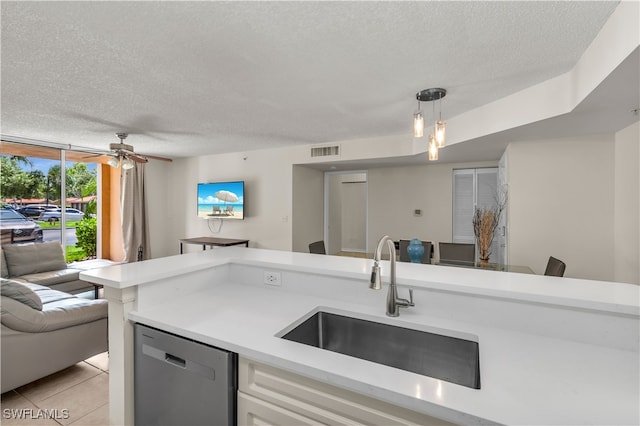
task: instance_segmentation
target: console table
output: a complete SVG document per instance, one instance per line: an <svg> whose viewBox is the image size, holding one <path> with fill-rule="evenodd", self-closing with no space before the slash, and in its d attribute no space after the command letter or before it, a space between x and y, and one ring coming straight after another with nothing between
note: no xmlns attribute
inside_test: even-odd
<svg viewBox="0 0 640 426"><path fill-rule="evenodd" d="M196 237L194 238L186 238L180 239L180 254L183 254L183 244L193 244L202 245L203 250L205 250L207 246L220 246L222 247L238 245L244 245L249 248L249 240L243 239L233 239L213 237Z"/></svg>

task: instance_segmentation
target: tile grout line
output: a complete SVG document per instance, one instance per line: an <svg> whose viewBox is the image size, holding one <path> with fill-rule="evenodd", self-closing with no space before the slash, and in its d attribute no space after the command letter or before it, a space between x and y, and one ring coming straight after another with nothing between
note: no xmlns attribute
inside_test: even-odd
<svg viewBox="0 0 640 426"><path fill-rule="evenodd" d="M96 375L89 377L85 379L66 388L60 390L40 400L39 403L61 393L73 388L76 386L81 384L98 376L104 372L104 371L87 363L89 365L99 371ZM26 395L22 393L17 389L14 389L15 392L37 407L37 408L41 408L36 401L32 400Z"/></svg>
<svg viewBox="0 0 640 426"><path fill-rule="evenodd" d="M109 404L109 402L106 403L96 408L78 419L71 423L66 426L73 426L74 424L78 424L81 420L85 418Z"/></svg>
<svg viewBox="0 0 640 426"><path fill-rule="evenodd" d="M47 396L47 397L37 402L31 399L26 395L15 389L11 391L14 392L18 395L23 398L34 406L38 409L44 409L47 407L42 407L41 403L46 400L60 394L60 393L68 391L75 387L95 378L100 376L102 374L106 374L108 377L108 371L103 370L98 367L91 364L85 361L81 361L84 363L98 371L97 374L87 378L73 385ZM76 422L97 410L101 408L109 402L100 406L86 414L79 419L76 420ZM56 418L51 418L54 422L61 426L65 426L65 424L60 422Z"/></svg>
<svg viewBox="0 0 640 426"><path fill-rule="evenodd" d="M94 366L91 366L97 369L100 372L94 376L90 377L67 388L63 390L49 396L40 401L40 403L59 394L70 390L90 380L94 379L102 374L108 374L108 373ZM54 418L50 419L55 421L58 425L63 426L70 426L74 423L78 422L82 419L108 404L108 400L107 403L103 404L87 413L81 417L77 419L72 423L65 424L61 422ZM46 409L46 407L42 407L37 403L30 400L23 395L19 394L22 396L34 405L39 409Z"/></svg>

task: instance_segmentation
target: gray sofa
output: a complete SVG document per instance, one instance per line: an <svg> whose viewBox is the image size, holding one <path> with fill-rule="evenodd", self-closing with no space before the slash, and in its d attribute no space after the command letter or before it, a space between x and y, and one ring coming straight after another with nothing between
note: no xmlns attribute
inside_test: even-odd
<svg viewBox="0 0 640 426"><path fill-rule="evenodd" d="M108 305L105 299L88 300L44 286L8 279L0 279L1 310L1 393L5 392L46 376L107 350L108 346Z"/></svg>
<svg viewBox="0 0 640 426"><path fill-rule="evenodd" d="M59 242L36 243L3 245L0 274L2 278L17 279L49 287L53 289L73 294L81 293L93 289L93 285L79 279L79 273L85 269L78 266L68 266L66 262L62 247Z"/></svg>

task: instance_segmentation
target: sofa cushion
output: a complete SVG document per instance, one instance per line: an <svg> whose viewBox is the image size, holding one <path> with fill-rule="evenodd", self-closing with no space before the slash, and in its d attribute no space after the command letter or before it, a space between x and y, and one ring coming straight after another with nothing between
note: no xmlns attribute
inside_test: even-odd
<svg viewBox="0 0 640 426"><path fill-rule="evenodd" d="M75 297L74 295L61 291L54 290L47 287L41 287L43 288L33 291L37 294L44 308L48 303L56 302L62 300L71 299Z"/></svg>
<svg viewBox="0 0 640 426"><path fill-rule="evenodd" d="M63 250L59 242L32 243L17 245L5 246L3 251L6 259L6 264L10 276L12 277L43 272L61 270L67 268Z"/></svg>
<svg viewBox="0 0 640 426"><path fill-rule="evenodd" d="M35 310L41 311L43 307L40 297L30 288L20 282L3 278L0 278L0 294L5 297L9 298L26 305Z"/></svg>
<svg viewBox="0 0 640 426"><path fill-rule="evenodd" d="M1 254L0 255L0 276L3 278L8 278L9 274L4 253L4 249L0 250Z"/></svg>
<svg viewBox="0 0 640 426"><path fill-rule="evenodd" d="M39 311L8 297L2 296L0 308L2 325L17 331L34 333L52 331L102 319L108 317L108 303L105 299L89 300L74 297L43 304L43 310Z"/></svg>
<svg viewBox="0 0 640 426"><path fill-rule="evenodd" d="M79 280L79 276L80 270L67 268L67 269L54 270L50 271L25 274L20 276L21 279L36 284L46 286L50 286L66 282L75 281Z"/></svg>

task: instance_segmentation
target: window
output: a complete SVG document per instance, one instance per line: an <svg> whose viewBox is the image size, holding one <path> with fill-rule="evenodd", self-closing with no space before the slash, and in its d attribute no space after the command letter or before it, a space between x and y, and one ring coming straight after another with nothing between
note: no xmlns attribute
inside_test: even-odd
<svg viewBox="0 0 640 426"><path fill-rule="evenodd" d="M0 184L0 196L3 208L10 208L27 217L43 232L37 241L59 241L64 245L67 261L80 260L96 255L96 243L97 223L83 220L96 217L97 208L97 164L91 161L96 157L81 152L77 152L48 147L27 145L3 141L0 156L2 160L3 172ZM66 209L60 208L66 205Z"/></svg>

